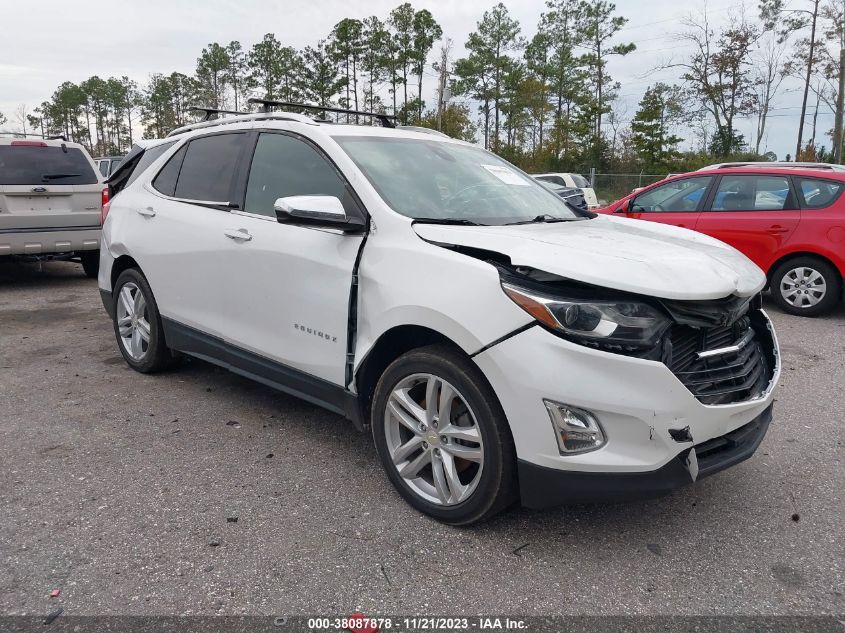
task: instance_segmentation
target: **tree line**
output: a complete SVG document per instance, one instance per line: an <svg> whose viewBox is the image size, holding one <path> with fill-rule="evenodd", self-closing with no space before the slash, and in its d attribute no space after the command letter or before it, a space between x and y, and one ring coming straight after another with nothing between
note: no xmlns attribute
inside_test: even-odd
<svg viewBox="0 0 845 633"><path fill-rule="evenodd" d="M754 8L739 6L715 22L705 6L680 22L675 33L666 36L681 52L652 70L674 70L675 82L654 82L647 87L633 115L620 95L622 83L607 71L611 59L633 54L637 47L626 35L627 20L610 0L548 0L530 36L502 2L485 11L465 41L465 56L452 60L451 43L431 12L404 2L383 18L342 18L325 38L297 50L271 32L249 47L237 41L208 44L198 56L194 73L152 74L142 86L128 77L92 77L80 83L66 82L34 110L15 113L24 131L63 136L86 145L94 154L123 153L130 147L139 128L146 137L159 137L195 119L192 105L247 111L250 96L389 113L404 123L438 128L454 137L475 141L529 170L679 171L727 157L761 158L773 117L789 116L797 125L796 159L840 161L842 157L843 68L845 64L845 6L842 0L761 0ZM802 104L800 114L781 105L785 84L801 84ZM819 124L819 113L832 112L837 125L827 130ZM737 130L743 121L754 129L748 139ZM425 102L426 87L437 99Z"/></svg>

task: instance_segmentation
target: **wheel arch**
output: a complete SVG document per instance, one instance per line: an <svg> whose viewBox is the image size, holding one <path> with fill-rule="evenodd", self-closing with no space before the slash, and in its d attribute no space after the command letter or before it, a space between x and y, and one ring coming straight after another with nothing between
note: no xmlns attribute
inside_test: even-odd
<svg viewBox="0 0 845 633"><path fill-rule="evenodd" d="M448 345L466 356L465 351L454 341L440 332L426 326L405 324L394 327L381 334L362 359L355 373L355 384L363 423L368 425L373 393L377 383L386 368L395 360L411 350L438 343Z"/></svg>
<svg viewBox="0 0 845 633"><path fill-rule="evenodd" d="M135 268L142 272L137 262L131 257L127 255L121 255L113 263L110 276L110 287L113 292L117 280L121 273L128 269Z"/></svg>
<svg viewBox="0 0 845 633"><path fill-rule="evenodd" d="M833 259L823 254L816 251L804 250L796 250L782 255L770 265L766 274L769 284L771 284L774 271L783 263L791 259L802 257L808 257L818 259L824 261L845 276L845 271L842 271Z"/></svg>

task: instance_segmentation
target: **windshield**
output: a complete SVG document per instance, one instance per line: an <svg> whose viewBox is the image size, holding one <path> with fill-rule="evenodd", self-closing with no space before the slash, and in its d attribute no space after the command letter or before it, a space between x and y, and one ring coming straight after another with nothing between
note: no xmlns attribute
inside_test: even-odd
<svg viewBox="0 0 845 633"><path fill-rule="evenodd" d="M558 196L511 165L491 153L475 147L433 140L400 138L350 136L334 138L352 159L390 207L400 214L417 219L452 221L490 225L499 225L520 222L581 219L589 216L570 207Z"/></svg>

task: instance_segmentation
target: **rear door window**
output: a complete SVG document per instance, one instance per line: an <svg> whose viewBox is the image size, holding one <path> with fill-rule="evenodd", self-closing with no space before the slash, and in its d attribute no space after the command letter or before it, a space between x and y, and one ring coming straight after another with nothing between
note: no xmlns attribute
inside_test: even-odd
<svg viewBox="0 0 845 633"><path fill-rule="evenodd" d="M833 203L840 195L843 189L843 183L811 178L798 178L796 179L802 199L802 208L809 209L818 209L826 207Z"/></svg>
<svg viewBox="0 0 845 633"><path fill-rule="evenodd" d="M193 139L187 146L187 150L179 172L175 193L177 198L215 202L229 202L233 180L247 137L247 133L227 133Z"/></svg>
<svg viewBox="0 0 845 633"><path fill-rule="evenodd" d="M784 210L793 208L790 192L789 179L784 176L774 176L739 175L735 176L723 176L719 184L712 206L712 211L751 211Z"/></svg>
<svg viewBox="0 0 845 633"><path fill-rule="evenodd" d="M77 147L47 146L36 144L12 145L0 145L0 185L30 185L35 184L76 185L98 184L98 177L85 154Z"/></svg>

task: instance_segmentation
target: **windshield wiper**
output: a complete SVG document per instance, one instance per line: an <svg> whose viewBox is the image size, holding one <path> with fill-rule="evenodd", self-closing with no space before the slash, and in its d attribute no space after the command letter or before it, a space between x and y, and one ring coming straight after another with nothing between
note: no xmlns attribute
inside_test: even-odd
<svg viewBox="0 0 845 633"><path fill-rule="evenodd" d="M519 221L510 223L507 225L517 225L537 223L551 223L572 221L574 219L555 216L548 214L541 214L530 220Z"/></svg>
<svg viewBox="0 0 845 633"><path fill-rule="evenodd" d="M414 223L435 224L452 225L475 226L486 226L482 224L471 220L458 218L436 218L424 217L422 218L414 218Z"/></svg>
<svg viewBox="0 0 845 633"><path fill-rule="evenodd" d="M50 174L42 174L42 180L46 181L65 178L81 176L79 173L52 173Z"/></svg>

